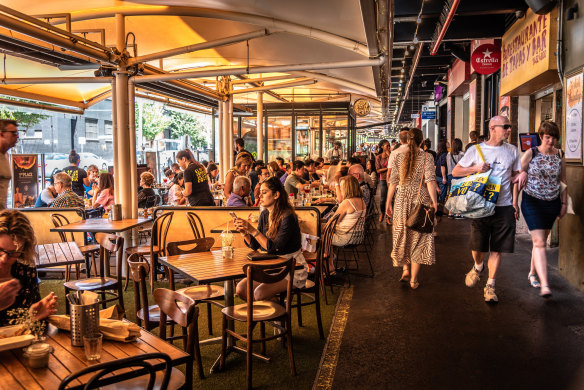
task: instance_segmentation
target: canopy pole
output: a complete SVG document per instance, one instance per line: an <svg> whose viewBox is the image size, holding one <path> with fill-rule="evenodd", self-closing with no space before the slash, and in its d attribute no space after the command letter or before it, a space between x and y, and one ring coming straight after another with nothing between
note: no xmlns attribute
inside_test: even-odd
<svg viewBox="0 0 584 390"><path fill-rule="evenodd" d="M229 159L227 146L229 141L229 134L228 111L228 103L225 101L223 101L223 112L222 121L223 123L222 128L223 132L222 155L223 153L222 162L224 167L223 176L222 178L225 183L225 176L230 168L229 163Z"/></svg>
<svg viewBox="0 0 584 390"><path fill-rule="evenodd" d="M219 100L218 105L217 117L218 131L218 141L216 149L218 154L216 161L219 165L219 181L223 183L224 173L224 163L223 159L224 155L223 146L223 136L224 138L223 129L223 102ZM212 119L215 120L215 118Z"/></svg>
<svg viewBox="0 0 584 390"><path fill-rule="evenodd" d="M257 92L257 120L256 124L257 142L257 159L262 160L264 159L263 156L264 133L263 128L263 92L259 91L261 92ZM267 160L266 163L267 166Z"/></svg>
<svg viewBox="0 0 584 390"><path fill-rule="evenodd" d="M119 197L115 202L122 205L122 214L123 218L131 218L133 201L132 198L138 194L131 192L133 186L130 182L131 176L131 171L137 168L130 165L130 139L129 116L129 104L128 99L129 95L128 86L128 73L120 71L115 73L116 79L116 93L114 96L114 103L116 106L116 112L118 127L118 132L116 140L117 142L117 176L115 181L115 185L119 190Z"/></svg>
<svg viewBox="0 0 584 390"><path fill-rule="evenodd" d="M129 156L130 176L129 185L131 194L133 194L131 198L131 218L138 218L138 201L137 197L138 189L137 166L136 155L136 131L135 108L135 87L132 81L128 81L128 101L129 123Z"/></svg>
<svg viewBox="0 0 584 390"><path fill-rule="evenodd" d="M229 99L227 103L228 107L228 118L227 116L228 124L228 129L229 133L227 148L228 153L227 155L229 159L229 166L230 168L234 166L234 155L233 151L234 147L233 120L233 95L229 95Z"/></svg>
<svg viewBox="0 0 584 390"><path fill-rule="evenodd" d="M116 82L112 82L112 123L113 127L112 132L113 158L114 184L114 196L115 202L119 203L120 197L120 179L119 169L120 163L118 153L118 135L120 131L119 126L117 114L117 93Z"/></svg>

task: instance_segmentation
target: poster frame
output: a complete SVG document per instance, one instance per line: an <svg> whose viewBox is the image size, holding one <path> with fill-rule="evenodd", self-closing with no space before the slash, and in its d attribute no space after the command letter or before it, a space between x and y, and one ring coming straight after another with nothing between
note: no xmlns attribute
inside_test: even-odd
<svg viewBox="0 0 584 390"><path fill-rule="evenodd" d="M581 67L574 70L565 73L564 77L563 100L564 103L562 109L562 135L561 146L565 154L567 147L566 149L567 114L567 109L568 105L567 98L568 80L573 77L583 73L584 68ZM567 163L583 164L584 147L583 143L584 139L584 135L582 134L580 142L580 158L568 158L566 154L565 160ZM582 110L584 113L584 82L583 85L582 92L580 97L582 100ZM584 133L584 121L583 116L581 111L581 131Z"/></svg>
<svg viewBox="0 0 584 390"><path fill-rule="evenodd" d="M30 207L34 205L37 199L40 195L39 188L38 166L39 162L39 155L32 153L10 153L10 166L12 178L10 183L12 194L12 208L23 207ZM20 182L17 176L17 171L16 167L15 158L20 157L25 157L27 156L34 156L35 160L34 165L30 170L32 177L32 181L31 185L35 190L36 195L31 203L24 202L21 204L17 205L16 198L16 188L20 186ZM23 192L22 194L26 196L30 196L30 194L26 194Z"/></svg>

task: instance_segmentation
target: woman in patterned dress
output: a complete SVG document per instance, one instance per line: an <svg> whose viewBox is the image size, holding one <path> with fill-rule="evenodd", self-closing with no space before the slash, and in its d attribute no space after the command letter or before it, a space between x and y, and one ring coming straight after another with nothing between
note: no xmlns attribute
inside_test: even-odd
<svg viewBox="0 0 584 390"><path fill-rule="evenodd" d="M408 151L398 154L392 163L387 202L387 213L393 217L393 248L391 254L394 266L404 268L400 282L410 282L411 289L416 289L419 285L418 276L421 264L431 265L435 263L435 254L434 239L432 233L422 233L406 228L406 220L415 206L418 199L418 190L420 194L420 201L424 204L432 204L436 212L438 206L437 199L437 187L435 179L435 169L433 156L419 149L424 137L420 129L413 128L408 131ZM426 185L419 189L422 179ZM393 197L397 196L393 207L392 203Z"/></svg>
<svg viewBox="0 0 584 390"><path fill-rule="evenodd" d="M528 275L528 280L532 287L540 288L540 295L545 298L551 297L551 291L548 284L547 271L547 262L545 250L547 238L554 223L558 217L562 218L566 213L567 191L561 191L561 182L566 183L565 160L562 151L554 147L560 136L558 125L551 121L543 121L539 128L539 136L541 140L541 145L533 147L524 154L521 160L522 171L527 173L527 181L522 198L521 209L532 238L533 245L530 271ZM538 281L536 274L540 277Z"/></svg>

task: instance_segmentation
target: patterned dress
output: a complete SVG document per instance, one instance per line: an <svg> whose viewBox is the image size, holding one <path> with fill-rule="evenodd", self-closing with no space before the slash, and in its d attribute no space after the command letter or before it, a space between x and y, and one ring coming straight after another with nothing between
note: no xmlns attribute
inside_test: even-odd
<svg viewBox="0 0 584 390"><path fill-rule="evenodd" d="M389 179L389 184L396 184L397 188L393 213L393 223L392 227L393 245L391 255L394 267L400 267L412 263L431 265L435 263L435 253L434 240L431 233L427 234L417 232L406 228L406 220L415 206L420 182L424 175L424 183L435 181L435 176L433 156L420 150L417 154L414 170L410 175L410 179L400 184L401 169L406 153L399 153L393 161L391 168L391 175ZM431 204L432 202L426 185L422 185L420 193L421 202L425 204ZM424 167L424 158L427 160Z"/></svg>

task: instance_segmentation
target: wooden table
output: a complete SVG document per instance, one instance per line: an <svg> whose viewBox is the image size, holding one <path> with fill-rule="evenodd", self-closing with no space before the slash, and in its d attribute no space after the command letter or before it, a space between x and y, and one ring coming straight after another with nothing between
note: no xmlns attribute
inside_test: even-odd
<svg viewBox="0 0 584 390"><path fill-rule="evenodd" d="M22 355L22 348L0 352L0 388L13 390L24 389L28 390L39 389L58 389L60 382L70 374L78 371L94 363L88 362L85 357L84 348L71 346L70 333L59 330L55 335L47 336L47 341L54 349L49 359L49 368L37 369L31 369L27 364L27 360ZM100 362L106 362L146 353L161 352L169 355L173 366L184 364L192 364L192 358L187 353L142 329L140 338L131 343L126 343L104 340ZM164 364L160 360L158 363L152 362L155 367L162 368Z"/></svg>
<svg viewBox="0 0 584 390"><path fill-rule="evenodd" d="M36 253L35 264L37 268L45 268L84 263L85 259L77 244L74 242L58 242L60 243L55 243L36 245Z"/></svg>
<svg viewBox="0 0 584 390"><path fill-rule="evenodd" d="M243 271L243 266L248 263L275 264L284 260L282 257L274 260L251 261L246 257L252 250L248 248L235 248L233 258L228 260L223 258L221 250L210 251L190 254L173 256L159 257L158 261L166 266L198 284L208 284L214 282L224 282L225 297L224 295L225 306L234 306L234 280L247 277ZM234 345L232 338L228 337L228 352L233 351L244 352L244 350ZM221 337L201 341L201 344L207 344L221 342ZM254 356L268 362L269 358L254 353ZM234 329L233 321L228 321L228 328ZM211 369L212 373L218 365L219 358ZM303 266L297 266L298 269Z"/></svg>
<svg viewBox="0 0 584 390"><path fill-rule="evenodd" d="M55 232L81 232L104 233L120 233L137 227L152 221L150 218L125 219L114 221L102 218L98 218L94 219L88 219L72 223L59 227L51 228L50 231Z"/></svg>

